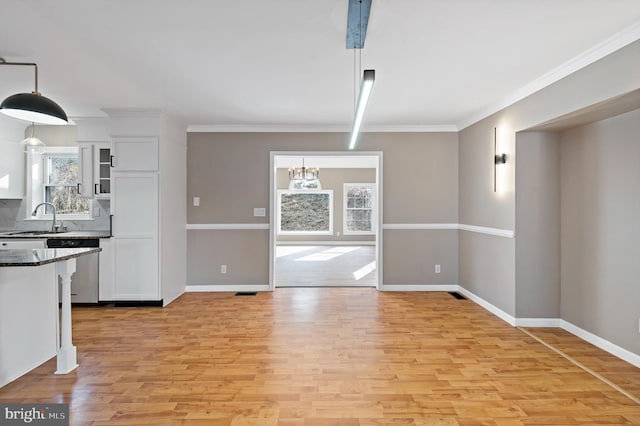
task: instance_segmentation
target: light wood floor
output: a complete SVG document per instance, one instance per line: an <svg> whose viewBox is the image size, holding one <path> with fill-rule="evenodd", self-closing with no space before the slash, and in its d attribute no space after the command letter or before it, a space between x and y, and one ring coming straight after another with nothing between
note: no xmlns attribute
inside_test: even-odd
<svg viewBox="0 0 640 426"><path fill-rule="evenodd" d="M276 247L276 257L275 280L276 287L311 287L350 286L375 287L377 283L377 269L375 263L375 246L300 246L285 245Z"/></svg>
<svg viewBox="0 0 640 426"><path fill-rule="evenodd" d="M0 402L66 402L71 404L71 425L169 425L173 424L234 425L531 425L640 424L640 406L525 334L467 300L456 300L446 293L409 293L379 292L369 288L285 288L251 297L222 293L188 293L166 308L73 308L73 322L80 367L70 375L54 376L55 359L1 389ZM637 395L640 388L640 369L618 360L558 329L531 330L538 336L566 350Z"/></svg>

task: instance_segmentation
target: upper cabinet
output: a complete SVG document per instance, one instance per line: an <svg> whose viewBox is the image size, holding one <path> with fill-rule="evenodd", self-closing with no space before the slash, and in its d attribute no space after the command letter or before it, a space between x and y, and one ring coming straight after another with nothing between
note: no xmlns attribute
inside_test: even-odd
<svg viewBox="0 0 640 426"><path fill-rule="evenodd" d="M85 198L91 198L93 195L93 144L91 143L78 142L78 173L77 192L80 197Z"/></svg>
<svg viewBox="0 0 640 426"><path fill-rule="evenodd" d="M78 174L78 192L81 197L86 198L109 199L111 190L110 180L111 170L110 144L106 142L88 142L78 141L78 165L79 169Z"/></svg>
<svg viewBox="0 0 640 426"><path fill-rule="evenodd" d="M114 171L158 171L158 137L113 137L111 143L111 165Z"/></svg>
<svg viewBox="0 0 640 426"><path fill-rule="evenodd" d="M24 198L25 191L24 169L25 171L24 146L18 143L6 142L0 142L0 199L19 199Z"/></svg>
<svg viewBox="0 0 640 426"><path fill-rule="evenodd" d="M94 146L94 196L99 199L109 199L111 192L111 149L109 143L96 143Z"/></svg>

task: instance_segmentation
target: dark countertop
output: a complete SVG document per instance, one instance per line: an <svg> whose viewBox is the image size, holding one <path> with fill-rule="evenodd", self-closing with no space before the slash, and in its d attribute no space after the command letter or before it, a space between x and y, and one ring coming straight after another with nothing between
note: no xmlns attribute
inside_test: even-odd
<svg viewBox="0 0 640 426"><path fill-rule="evenodd" d="M0 231L0 239L51 239L49 238L63 239L100 238L110 238L111 236L109 231L73 231L54 233L39 233L35 234L23 233L16 234L16 232L24 232L22 231Z"/></svg>
<svg viewBox="0 0 640 426"><path fill-rule="evenodd" d="M97 248L66 248L64 249L0 249L0 267L31 266L37 266L69 259L100 252L103 249Z"/></svg>

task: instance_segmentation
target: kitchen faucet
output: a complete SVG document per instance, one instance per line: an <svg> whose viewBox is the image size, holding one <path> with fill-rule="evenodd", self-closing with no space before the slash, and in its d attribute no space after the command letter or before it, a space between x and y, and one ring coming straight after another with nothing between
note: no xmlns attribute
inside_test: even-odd
<svg viewBox="0 0 640 426"><path fill-rule="evenodd" d="M36 216L37 215L37 211L40 206L47 205L51 206L53 210L53 219L52 223L51 232L54 233L56 232L56 208L53 203L48 202L44 202L39 204L33 209L32 216ZM45 213L46 211L46 206L45 208Z"/></svg>

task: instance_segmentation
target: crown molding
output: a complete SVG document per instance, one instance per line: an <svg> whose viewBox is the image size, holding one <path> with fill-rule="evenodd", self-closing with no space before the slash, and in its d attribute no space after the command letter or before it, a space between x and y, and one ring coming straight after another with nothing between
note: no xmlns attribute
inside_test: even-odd
<svg viewBox="0 0 640 426"><path fill-rule="evenodd" d="M640 39L640 21L639 21L592 47L538 78L525 85L514 92L497 103L477 112L461 122L456 126L460 131L503 109L515 103L585 67Z"/></svg>
<svg viewBox="0 0 640 426"><path fill-rule="evenodd" d="M253 125L247 124L245 125L191 125L187 126L187 133L239 133L243 132L250 133L254 132L261 133L347 133L351 132L351 125ZM365 133L369 132L373 133L390 132L414 132L418 133L431 132L456 132L460 129L455 125L407 125L391 126L379 125L381 126L365 126L361 132Z"/></svg>

